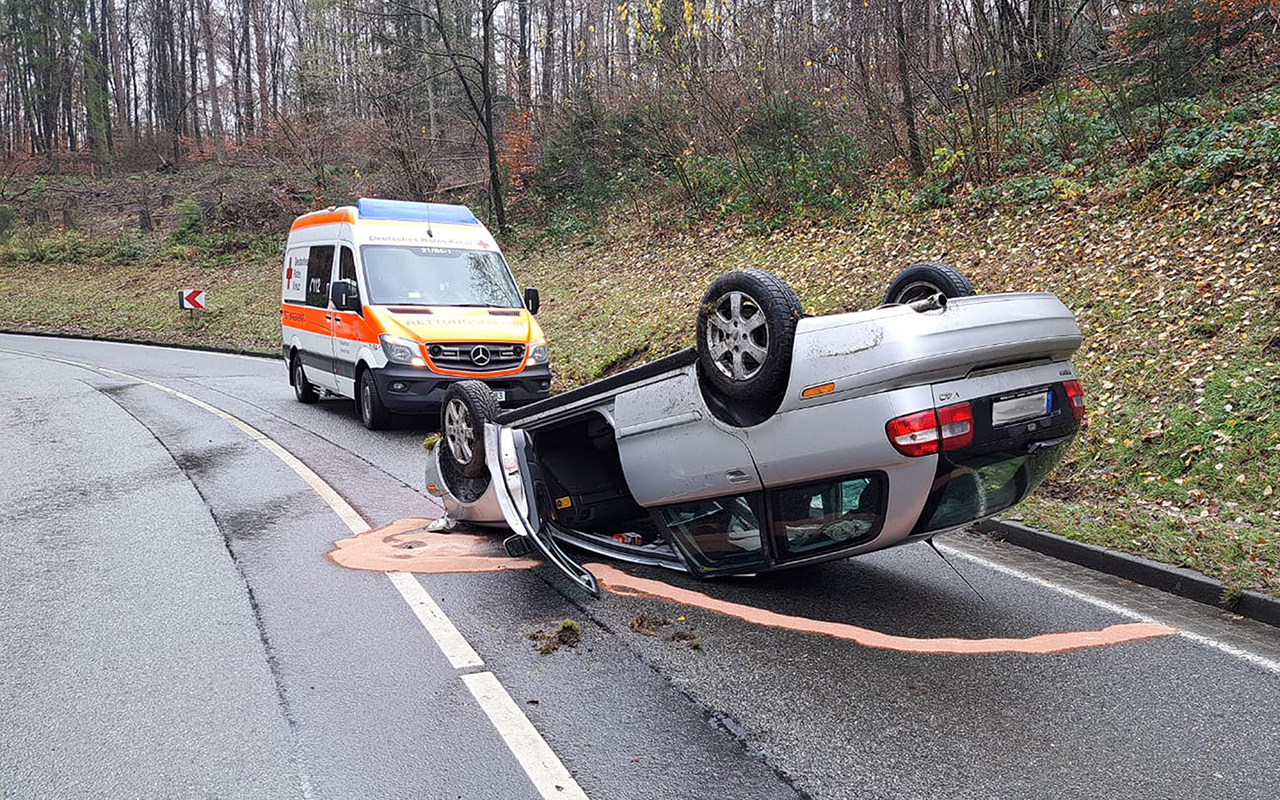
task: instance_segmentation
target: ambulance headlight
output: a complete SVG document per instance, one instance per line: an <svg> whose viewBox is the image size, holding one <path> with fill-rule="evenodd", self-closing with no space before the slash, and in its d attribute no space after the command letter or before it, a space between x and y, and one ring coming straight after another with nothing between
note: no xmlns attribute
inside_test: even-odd
<svg viewBox="0 0 1280 800"><path fill-rule="evenodd" d="M385 334L381 334L379 340L382 348L389 362L406 365L423 366L424 362L420 355L420 346L415 342L404 338Z"/></svg>
<svg viewBox="0 0 1280 800"><path fill-rule="evenodd" d="M548 349L546 344L539 344L532 347L530 356L532 363L541 365L548 363Z"/></svg>

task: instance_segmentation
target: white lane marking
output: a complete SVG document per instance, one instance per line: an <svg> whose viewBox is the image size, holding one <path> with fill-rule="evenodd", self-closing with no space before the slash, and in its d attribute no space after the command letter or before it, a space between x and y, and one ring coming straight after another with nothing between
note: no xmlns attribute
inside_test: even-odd
<svg viewBox="0 0 1280 800"><path fill-rule="evenodd" d="M567 798L573 800L586 800L587 796L495 676L488 671L463 675L462 679L537 789L544 800Z"/></svg>
<svg viewBox="0 0 1280 800"><path fill-rule="evenodd" d="M387 575L454 668L460 668L481 666L485 663L412 574L401 572L386 572Z"/></svg>
<svg viewBox="0 0 1280 800"><path fill-rule="evenodd" d="M462 679L543 798L579 798L586 800L587 796L530 721L491 672L463 674ZM228 422L261 444L285 463L317 493L356 535L371 530L371 526L333 488L295 456L259 430L225 411L175 389L128 373L41 354L37 356L0 348L0 352L40 358L128 379L154 388L190 403ZM483 666L481 658L412 574L386 571L387 576L454 668Z"/></svg>
<svg viewBox="0 0 1280 800"><path fill-rule="evenodd" d="M1169 625L1169 623L1092 595L1025 572L946 545L938 544L939 549L956 556L1010 577L1046 588L1123 617L1139 622ZM1209 636L1183 629L1179 626L1170 625L1178 629L1178 636L1208 648L1214 649L1280 675L1280 662Z"/></svg>

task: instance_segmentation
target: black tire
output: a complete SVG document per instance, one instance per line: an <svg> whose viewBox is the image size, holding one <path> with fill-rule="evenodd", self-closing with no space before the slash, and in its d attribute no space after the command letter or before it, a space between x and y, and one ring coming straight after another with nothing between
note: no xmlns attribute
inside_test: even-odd
<svg viewBox="0 0 1280 800"><path fill-rule="evenodd" d="M799 300L786 282L771 273L759 269L727 273L714 281L703 296L697 315L697 346L701 372L714 388L726 397L741 401L766 402L778 398L785 389L789 374L796 326L804 312Z"/></svg>
<svg viewBox="0 0 1280 800"><path fill-rule="evenodd" d="M463 475L474 478L486 476L488 472L485 461L484 424L497 416L499 409L496 398L487 385L480 381L469 380L452 383L445 393L441 407L441 459L449 461Z"/></svg>
<svg viewBox="0 0 1280 800"><path fill-rule="evenodd" d="M976 293L972 284L964 275L954 268L946 264L929 262L912 265L900 271L890 283L885 298L885 304L905 304L940 294L950 298L969 296Z"/></svg>
<svg viewBox="0 0 1280 800"><path fill-rule="evenodd" d="M377 387L370 370L366 368L360 371L356 389L357 398L356 403L362 421L365 427L370 430L383 430L390 426L392 419L392 414L383 403L378 392Z"/></svg>
<svg viewBox="0 0 1280 800"><path fill-rule="evenodd" d="M300 355L294 354L290 366L295 396L298 401L305 404L315 403L320 397L315 389L306 378Z"/></svg>

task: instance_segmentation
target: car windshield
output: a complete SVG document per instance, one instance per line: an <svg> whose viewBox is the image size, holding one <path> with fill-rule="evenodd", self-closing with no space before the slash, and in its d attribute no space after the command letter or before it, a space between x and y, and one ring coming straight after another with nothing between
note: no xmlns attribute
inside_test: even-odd
<svg viewBox="0 0 1280 800"><path fill-rule="evenodd" d="M377 245L361 246L361 251L370 303L380 305L466 306L506 308L520 308L522 304L518 292L504 261L497 253L474 250L430 247Z"/></svg>

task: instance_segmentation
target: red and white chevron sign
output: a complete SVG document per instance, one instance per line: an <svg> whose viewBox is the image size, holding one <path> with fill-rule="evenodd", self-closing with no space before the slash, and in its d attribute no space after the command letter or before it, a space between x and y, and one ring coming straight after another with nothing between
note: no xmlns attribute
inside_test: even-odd
<svg viewBox="0 0 1280 800"><path fill-rule="evenodd" d="M179 291L180 308L186 310L201 310L205 308L205 290L184 289Z"/></svg>

